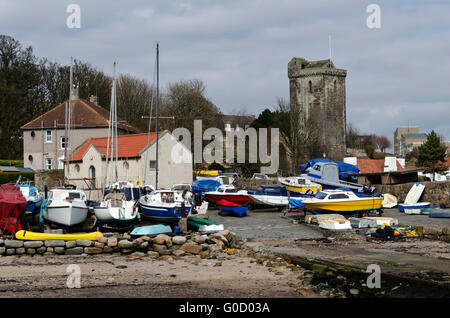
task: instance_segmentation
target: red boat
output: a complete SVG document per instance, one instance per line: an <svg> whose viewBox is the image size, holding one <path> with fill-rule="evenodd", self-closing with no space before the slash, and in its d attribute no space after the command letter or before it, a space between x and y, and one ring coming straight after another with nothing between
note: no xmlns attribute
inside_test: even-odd
<svg viewBox="0 0 450 318"><path fill-rule="evenodd" d="M27 201L20 191L19 187L11 185L5 184L0 186L0 232L2 235L7 234L14 234L18 231L22 229L19 218L25 210L27 205Z"/></svg>
<svg viewBox="0 0 450 318"><path fill-rule="evenodd" d="M247 204L254 204L254 202L248 194L247 190L236 190L234 186L230 185L221 185L214 191L206 192L205 195L206 199L211 203L216 204L219 199L224 199L239 203L244 205Z"/></svg>

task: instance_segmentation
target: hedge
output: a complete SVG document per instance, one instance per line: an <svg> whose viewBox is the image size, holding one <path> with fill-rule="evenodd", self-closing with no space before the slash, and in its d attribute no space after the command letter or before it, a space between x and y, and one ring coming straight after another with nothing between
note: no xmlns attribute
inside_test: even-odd
<svg viewBox="0 0 450 318"><path fill-rule="evenodd" d="M0 184L11 183L15 183L19 178L19 176L22 176L22 179L27 179L34 182L35 173L33 172L13 172L11 173L0 173Z"/></svg>

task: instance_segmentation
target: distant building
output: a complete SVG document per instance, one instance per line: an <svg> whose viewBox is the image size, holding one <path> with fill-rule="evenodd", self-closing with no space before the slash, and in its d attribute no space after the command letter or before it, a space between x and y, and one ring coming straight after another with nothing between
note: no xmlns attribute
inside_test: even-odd
<svg viewBox="0 0 450 318"><path fill-rule="evenodd" d="M419 132L419 128L418 126L408 127L399 127L395 130L394 135L394 154L398 156L403 154L404 152L405 154L404 146L402 143L402 138L403 134L418 134Z"/></svg>
<svg viewBox="0 0 450 318"><path fill-rule="evenodd" d="M312 118L318 126L317 128L320 133L320 141L327 150L326 157L335 160L342 160L346 152L346 144L345 140L346 128L346 91L345 82L347 74L346 70L336 68L331 60L307 61L306 59L294 57L288 64L288 75L290 83L290 102L291 112L299 112L301 116L299 121L304 121Z"/></svg>
<svg viewBox="0 0 450 318"><path fill-rule="evenodd" d="M425 142L426 142L427 138L427 134L423 133L409 133L407 134L403 134L401 138L400 147L401 151L399 155L404 156L415 148L417 148Z"/></svg>
<svg viewBox="0 0 450 318"><path fill-rule="evenodd" d="M118 181L126 181L133 182L139 179L145 184L155 186L156 180L156 133L135 134L123 135L117 137L118 148ZM106 159L108 140L107 136L98 138L91 138L80 145L69 158L69 164L66 168L65 174L77 187L84 188L88 185L90 189L105 187L107 172L107 163ZM169 189L173 184L182 183L192 184L193 180L193 162L191 152L168 131L160 132L158 152L158 188L164 188ZM115 173L109 169L110 181L114 180ZM82 179L84 178L89 179L88 183Z"/></svg>
<svg viewBox="0 0 450 318"><path fill-rule="evenodd" d="M64 164L64 160L67 144L65 133L66 119L66 102L64 102L28 123L21 127L23 131L24 153L24 167L38 170L63 169ZM68 157L72 151L88 139L94 137L103 137L108 135L109 117L110 112L106 109L96 104L96 97L92 95L89 101L78 98L78 89L73 89L72 101L71 132L67 139L69 140L69 147L67 150ZM119 119L118 126L118 135L134 133L139 133L140 131L124 121Z"/></svg>
<svg viewBox="0 0 450 318"><path fill-rule="evenodd" d="M255 115L223 115L223 119L224 123L225 131L226 132L231 130L231 128L238 130L241 128L245 130L245 129L249 128L252 123L255 119Z"/></svg>

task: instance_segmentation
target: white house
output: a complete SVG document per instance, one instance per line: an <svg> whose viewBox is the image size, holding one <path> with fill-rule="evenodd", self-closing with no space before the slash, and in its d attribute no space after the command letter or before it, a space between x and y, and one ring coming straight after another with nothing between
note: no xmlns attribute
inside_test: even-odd
<svg viewBox="0 0 450 318"><path fill-rule="evenodd" d="M66 167L65 175L68 176L70 182L78 187L86 189L101 189L106 185L106 181L114 181L115 175L115 165L110 162L107 172L107 151L108 137L91 138L77 148L69 158L69 163ZM156 133L151 133L123 135L117 137L118 151L117 169L118 181L125 181L134 182L139 179L145 184L155 186L156 180ZM192 153L168 131L159 132L158 163L158 189L169 189L174 183L193 183L193 164Z"/></svg>

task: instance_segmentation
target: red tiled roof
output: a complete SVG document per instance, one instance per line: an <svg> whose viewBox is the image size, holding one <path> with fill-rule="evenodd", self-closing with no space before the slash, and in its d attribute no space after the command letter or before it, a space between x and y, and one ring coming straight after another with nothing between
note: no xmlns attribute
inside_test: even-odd
<svg viewBox="0 0 450 318"><path fill-rule="evenodd" d="M100 106L82 99L73 101L72 124L74 129L81 128L108 127L109 115L110 112L106 109ZM21 127L23 129L39 129L43 128L46 129L55 127L55 123L57 124L57 128L63 129L65 124L65 101L47 112ZM139 133L140 131L119 118L117 127L128 132Z"/></svg>
<svg viewBox="0 0 450 318"><path fill-rule="evenodd" d="M436 167L440 167L441 169L441 167L450 168L450 157L445 157L445 162L438 161L438 164L437 162ZM412 166L411 169L420 168L425 168L427 167L422 167Z"/></svg>
<svg viewBox="0 0 450 318"><path fill-rule="evenodd" d="M383 159L378 160L370 159L362 159L358 158L357 161L357 167L360 171L360 173L373 173L384 172L384 168L385 160ZM397 170L404 170L401 166L397 160L396 162L397 166Z"/></svg>
<svg viewBox="0 0 450 318"><path fill-rule="evenodd" d="M122 135L117 137L118 158L133 158L138 157L140 152L148 143L152 143L156 136L156 132L149 133L137 134ZM101 137L99 138L92 138L87 141L83 144L69 157L69 161L82 161L83 157L85 153L91 145L94 145L98 150L102 152L103 157L106 157L107 153L108 137ZM160 137L163 132L159 132Z"/></svg>

